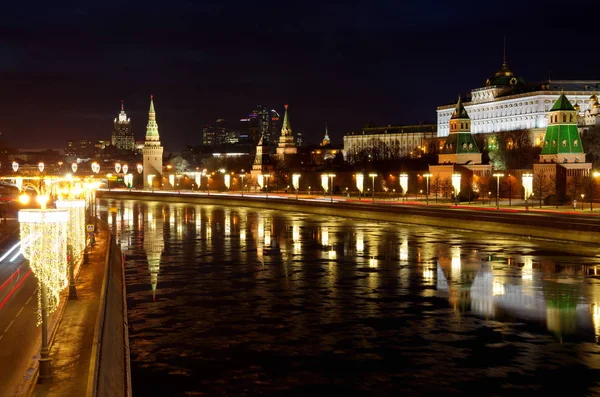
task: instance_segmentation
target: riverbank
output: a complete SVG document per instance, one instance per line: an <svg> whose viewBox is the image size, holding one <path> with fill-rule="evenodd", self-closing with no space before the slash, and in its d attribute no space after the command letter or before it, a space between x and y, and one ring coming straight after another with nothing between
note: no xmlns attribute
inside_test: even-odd
<svg viewBox="0 0 600 397"><path fill-rule="evenodd" d="M337 198L305 197L300 198L293 195L244 195L238 194L155 191L117 190L99 191L97 197L102 198L132 200L145 200L197 204L239 206L305 213L327 216L336 216L448 228L490 233L503 233L522 236L587 243L597 243L600 239L600 217L594 213L580 213L572 211L545 209L546 210L508 208L498 209L492 207L468 205L446 205L409 201L393 201L349 200Z"/></svg>

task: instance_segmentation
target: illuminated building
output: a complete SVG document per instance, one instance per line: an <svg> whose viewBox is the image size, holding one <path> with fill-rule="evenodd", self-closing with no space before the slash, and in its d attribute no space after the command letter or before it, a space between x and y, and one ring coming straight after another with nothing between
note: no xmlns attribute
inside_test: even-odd
<svg viewBox="0 0 600 397"><path fill-rule="evenodd" d="M539 164L533 164L534 176L539 179L546 177L556 182L556 193L559 198L565 198L569 178L590 176L591 163L585 163L585 155L577 125L578 121L578 112L565 95L561 94L547 115L547 128L543 137L542 148L539 158Z"/></svg>
<svg viewBox="0 0 600 397"><path fill-rule="evenodd" d="M255 109L248 114L247 118L240 119L242 126L242 133L239 140L243 140L242 135L255 144L262 138L263 144L269 145L276 143L276 140L280 126L280 114L275 110L262 105L257 105Z"/></svg>
<svg viewBox="0 0 600 397"><path fill-rule="evenodd" d="M130 119L127 116L124 110L124 104L121 100L121 110L117 118L114 119L114 125L111 140L111 144L120 150L135 151L135 139L131 127Z"/></svg>
<svg viewBox="0 0 600 397"><path fill-rule="evenodd" d="M147 177L154 174L154 181L161 181L163 165L163 147L161 146L159 133L153 101L152 95L151 97L145 144L142 150L143 156L144 188L151 188L150 184L151 179Z"/></svg>
<svg viewBox="0 0 600 397"><path fill-rule="evenodd" d="M281 132L276 150L277 158L281 161L283 161L287 155L288 156L297 154L297 147L293 135L291 126L289 122L288 109L288 104L284 105L285 109L284 118L282 127Z"/></svg>
<svg viewBox="0 0 600 397"><path fill-rule="evenodd" d="M258 143L256 147L256 153L254 162L252 167L251 174L252 178L256 180L259 175L266 174L270 174L274 169L271 161L271 157L268 151L269 147L263 144L263 139L261 138Z"/></svg>
<svg viewBox="0 0 600 397"><path fill-rule="evenodd" d="M329 138L327 125L326 123L325 133L324 137L321 143L320 142L320 146L327 146L331 144L330 138Z"/></svg>
<svg viewBox="0 0 600 397"><path fill-rule="evenodd" d="M397 159L403 157L416 157L429 151L428 142L436 137L436 124L422 124L420 125L376 127L364 127L360 133L351 133L343 137L343 150L344 156L347 161L353 162L364 156L369 157L371 160L376 155L383 159Z"/></svg>
<svg viewBox="0 0 600 397"><path fill-rule="evenodd" d="M594 103L589 96L596 97L600 92L600 80L550 80L532 83L527 83L509 69L504 58L501 69L491 77L487 79L483 87L472 89L470 101L464 103L465 108L471 117L473 133L488 133L519 130L530 130L534 139L543 134L547 125L547 113L563 91L571 100L573 105L577 105L578 116L585 118L586 113L594 112ZM448 136L450 131L450 121L455 104L450 104L437 107L437 136L442 137Z"/></svg>

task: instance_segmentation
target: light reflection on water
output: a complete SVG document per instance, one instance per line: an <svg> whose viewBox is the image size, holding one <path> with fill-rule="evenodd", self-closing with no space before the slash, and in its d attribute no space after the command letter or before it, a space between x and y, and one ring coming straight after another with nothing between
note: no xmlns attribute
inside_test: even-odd
<svg viewBox="0 0 600 397"><path fill-rule="evenodd" d="M600 273L600 259L592 247L482 234L463 234L447 230L248 209L123 201L110 203L104 215L125 252L134 391L141 394L181 395L195 391L213 394L254 395L264 393L303 394L322 391L372 394L442 392L479 390L483 383L490 393L503 394L506 386L551 390L559 376L568 376L582 392L596 391L600 330L600 287L594 275Z"/></svg>

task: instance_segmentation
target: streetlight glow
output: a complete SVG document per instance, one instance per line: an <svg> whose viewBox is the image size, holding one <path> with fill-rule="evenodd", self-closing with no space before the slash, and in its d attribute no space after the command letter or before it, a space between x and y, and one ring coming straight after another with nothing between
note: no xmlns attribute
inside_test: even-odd
<svg viewBox="0 0 600 397"><path fill-rule="evenodd" d="M497 182L496 197L496 208L499 209L499 181L500 177L504 177L505 176L504 173L494 173L493 176L497 178Z"/></svg>

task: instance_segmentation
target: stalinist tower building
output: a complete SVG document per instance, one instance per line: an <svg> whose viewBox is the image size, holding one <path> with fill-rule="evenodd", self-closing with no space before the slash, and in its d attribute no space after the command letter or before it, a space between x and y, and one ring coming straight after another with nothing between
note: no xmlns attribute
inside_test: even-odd
<svg viewBox="0 0 600 397"><path fill-rule="evenodd" d="M155 113L153 101L153 96L151 96L148 121L144 147L142 148L143 156L144 188L148 189L154 186L160 185L162 179L163 159L163 147L161 146L158 128Z"/></svg>

